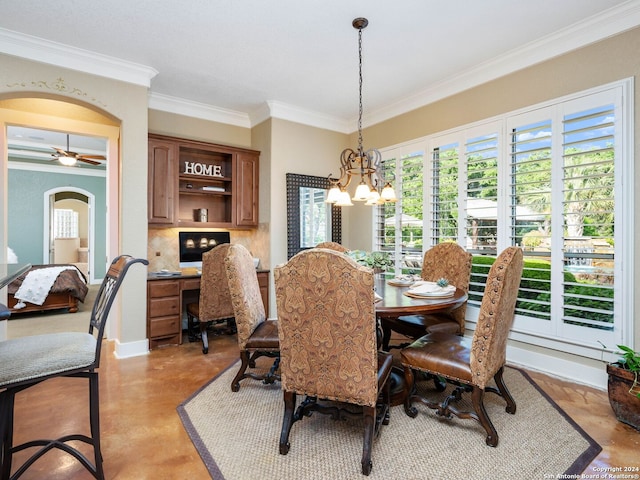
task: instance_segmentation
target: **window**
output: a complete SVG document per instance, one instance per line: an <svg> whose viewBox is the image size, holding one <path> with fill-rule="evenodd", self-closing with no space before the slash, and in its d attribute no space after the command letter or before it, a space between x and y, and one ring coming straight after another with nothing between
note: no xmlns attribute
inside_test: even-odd
<svg viewBox="0 0 640 480"><path fill-rule="evenodd" d="M403 147L387 149L383 155L385 168L393 170L402 201L379 207L379 223L386 227L377 231L379 244L394 252L397 266L404 266L406 257L418 254L407 247L410 239L401 224L403 214L425 218L424 227L428 241L422 252L441 241L457 241L474 255L467 320L473 323L477 315L488 271L497 254L511 244L523 247L525 263L520 287L512 336L522 341L599 358L602 344L612 347L629 339L632 323L632 273L621 268L632 263L633 233L631 205L633 156L630 124L632 99L631 81L623 81L426 138L411 145L415 152L422 146L424 162L420 169ZM413 194L424 186L422 209L416 208ZM394 223L393 233L386 225L391 217Z"/></svg>
<svg viewBox="0 0 640 480"><path fill-rule="evenodd" d="M395 187L398 202L385 204L378 208L378 212L376 224L377 238L377 250L391 252L395 259L394 272L420 274L423 248L423 211L424 205L423 178L424 156L422 146L413 144L398 148L381 152L383 159L383 178L396 178Z"/></svg>
<svg viewBox="0 0 640 480"><path fill-rule="evenodd" d="M299 193L300 197L300 244L301 248L311 248L320 243L331 240L331 221L330 217L331 213L331 209L325 204L326 192L326 188L300 187Z"/></svg>
<svg viewBox="0 0 640 480"><path fill-rule="evenodd" d="M71 209L54 209L54 238L75 238L79 236L79 225L78 212Z"/></svg>

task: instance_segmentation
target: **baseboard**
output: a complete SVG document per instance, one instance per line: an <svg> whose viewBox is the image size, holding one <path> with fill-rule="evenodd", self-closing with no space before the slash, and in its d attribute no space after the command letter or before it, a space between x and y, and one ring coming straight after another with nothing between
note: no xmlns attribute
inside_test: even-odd
<svg viewBox="0 0 640 480"><path fill-rule="evenodd" d="M115 343L114 354L117 359L122 359L132 357L140 356L149 354L149 344L147 339L138 341L122 343L116 338Z"/></svg>
<svg viewBox="0 0 640 480"><path fill-rule="evenodd" d="M549 375L558 378L576 383L587 385L602 390L606 390L608 377L604 366L601 368L586 365L577 361L562 359L557 357L512 346L507 346L507 360L508 364L531 370L535 370Z"/></svg>

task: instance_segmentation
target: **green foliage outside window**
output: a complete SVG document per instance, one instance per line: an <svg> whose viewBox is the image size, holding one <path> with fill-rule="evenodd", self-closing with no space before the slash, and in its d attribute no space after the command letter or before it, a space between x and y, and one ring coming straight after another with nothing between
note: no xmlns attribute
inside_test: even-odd
<svg viewBox="0 0 640 480"><path fill-rule="evenodd" d="M574 318L566 322L581 326L580 318L613 325L613 288L579 281L572 272L564 271L564 316ZM550 277L551 279L550 261L525 259L516 308L516 311L521 310L527 311L527 315L543 319L549 319L551 312ZM481 302L486 282L486 277L491 266L495 261L495 257L485 256L474 256L473 259L469 297L471 301ZM569 308L572 306L580 307L575 309Z"/></svg>

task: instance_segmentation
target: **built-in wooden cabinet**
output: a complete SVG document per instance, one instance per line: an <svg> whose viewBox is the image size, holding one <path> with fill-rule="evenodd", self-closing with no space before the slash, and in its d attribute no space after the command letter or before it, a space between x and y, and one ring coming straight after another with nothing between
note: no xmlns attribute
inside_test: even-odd
<svg viewBox="0 0 640 480"><path fill-rule="evenodd" d="M177 146L175 142L152 138L149 138L148 153L148 220L149 224L173 224L175 220L175 205L176 201L175 190L175 180L177 160Z"/></svg>
<svg viewBox="0 0 640 480"><path fill-rule="evenodd" d="M258 190L259 152L255 151L207 143L154 135L149 135L149 224L156 226L194 227L203 228L254 228L258 226Z"/></svg>

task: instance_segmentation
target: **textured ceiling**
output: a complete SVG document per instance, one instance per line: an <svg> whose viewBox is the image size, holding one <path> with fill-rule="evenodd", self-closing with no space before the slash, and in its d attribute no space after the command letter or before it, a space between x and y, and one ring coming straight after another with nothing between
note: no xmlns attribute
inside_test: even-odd
<svg viewBox="0 0 640 480"><path fill-rule="evenodd" d="M453 88L464 88L569 50L632 27L639 15L638 0L404 0L393 2L386 0L241 0L106 0L98 1L69 0L24 0L0 2L0 28L150 67L158 72L151 80L151 93L252 115L268 102L292 107L331 119L354 122L357 114L358 72L357 31L350 24L355 17L366 16L370 22L363 34L365 116L391 116L409 106L427 102L436 90L441 95ZM15 54L7 45L0 44L0 52Z"/></svg>

